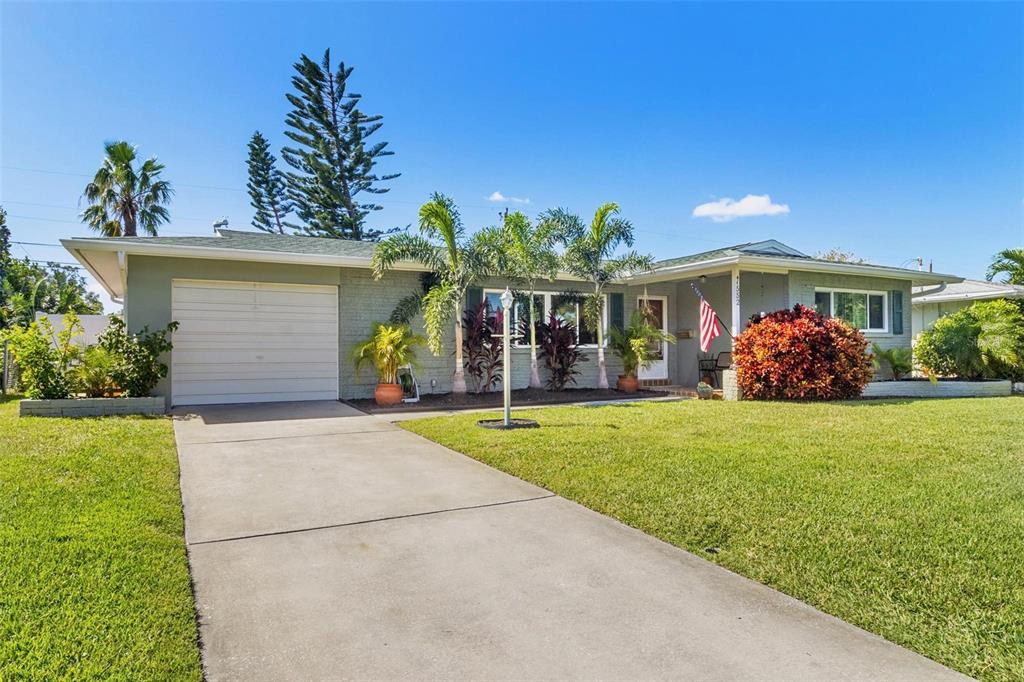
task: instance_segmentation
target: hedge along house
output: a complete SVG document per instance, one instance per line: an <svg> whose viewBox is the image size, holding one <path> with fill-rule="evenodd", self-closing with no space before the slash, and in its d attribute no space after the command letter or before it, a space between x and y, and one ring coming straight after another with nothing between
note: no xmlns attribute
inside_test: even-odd
<svg viewBox="0 0 1024 682"><path fill-rule="evenodd" d="M362 398L371 397L377 379L369 370L358 376L349 357L353 345L367 335L373 322L386 321L401 298L420 289L421 264L405 263L375 281L370 270L373 243L228 230L209 237L80 238L63 240L63 245L123 307L129 329L161 328L175 319L181 325L174 335L169 374L155 392L168 397L170 405ZM739 334L752 314L803 304L849 321L882 347L911 346L911 287L962 281L959 277L888 267L817 260L772 239L656 262L654 269L608 286L604 325L621 325L646 300L665 330L680 339L675 346L663 345L657 361L641 375L643 381L692 386L698 381L698 300L691 285L698 286L732 335ZM539 286L537 303L546 317L549 312L580 323L580 305L571 293L587 291L587 283L566 278ZM423 349L417 374L422 392L450 392L454 368L452 331L439 358ZM580 324L580 339L587 360L579 365L578 387L597 386L596 333ZM485 299L495 300L509 282L493 277L468 292L467 307ZM529 373L528 347L518 346L513 354L512 388L526 387ZM731 349L731 337L724 332L710 347L713 354ZM610 382L622 370L618 359L607 352Z"/></svg>

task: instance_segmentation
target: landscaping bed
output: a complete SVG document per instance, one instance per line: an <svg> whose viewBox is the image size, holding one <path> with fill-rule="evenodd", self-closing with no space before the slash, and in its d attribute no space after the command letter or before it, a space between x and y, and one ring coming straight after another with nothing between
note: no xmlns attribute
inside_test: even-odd
<svg viewBox="0 0 1024 682"><path fill-rule="evenodd" d="M566 407L516 413L540 421L541 428L506 432L478 428L479 414L406 421L401 426L688 550L972 676L987 680L1015 680L1024 668L1024 561L1024 404L1020 397L930 401L872 400L826 403L698 401L629 403L592 408Z"/></svg>
<svg viewBox="0 0 1024 682"><path fill-rule="evenodd" d="M865 398L888 398L903 397L926 398L985 397L1011 396L1012 385L1009 380L994 380L972 381L956 379L943 379L933 382L925 378L916 378L893 381L874 381L867 384L862 395Z"/></svg>
<svg viewBox="0 0 1024 682"><path fill-rule="evenodd" d="M18 419L18 397L0 397L0 679L155 679L200 680L202 676L191 587L184 541L176 452L170 419L137 417Z"/></svg>
<svg viewBox="0 0 1024 682"><path fill-rule="evenodd" d="M372 399L350 400L346 402L365 412L383 414L399 412L437 411L494 407L501 407L503 403L503 394L498 391L489 393L445 394L424 394L420 396L420 401L415 403L403 403L394 407L380 407ZM549 405L553 404L664 397L664 393L641 390L632 394L610 389L568 389L556 392L543 389L520 389L512 391L511 400L513 406L532 405Z"/></svg>

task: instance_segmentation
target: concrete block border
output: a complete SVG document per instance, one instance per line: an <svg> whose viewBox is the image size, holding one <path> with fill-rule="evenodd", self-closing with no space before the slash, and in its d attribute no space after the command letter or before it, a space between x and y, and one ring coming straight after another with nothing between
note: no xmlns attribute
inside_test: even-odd
<svg viewBox="0 0 1024 682"><path fill-rule="evenodd" d="M925 380L915 380L911 381L880 381L868 383L863 393L864 398L894 398L898 397L927 398L994 397L1011 395L1011 382L1007 380L977 381L939 381L935 383Z"/></svg>
<svg viewBox="0 0 1024 682"><path fill-rule="evenodd" d="M166 410L166 401L164 397L138 397L136 398L91 398L48 400L33 400L25 399L20 401L19 410L19 417L33 416L48 417L76 417L142 414L151 415L164 414Z"/></svg>

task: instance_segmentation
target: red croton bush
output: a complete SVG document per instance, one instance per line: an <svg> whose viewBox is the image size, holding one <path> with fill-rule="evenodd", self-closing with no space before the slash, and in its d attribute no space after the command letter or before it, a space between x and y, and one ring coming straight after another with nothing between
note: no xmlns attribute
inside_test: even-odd
<svg viewBox="0 0 1024 682"><path fill-rule="evenodd" d="M791 310L781 310L751 318L750 326L736 338L733 358L737 368L737 379L744 398L759 399L829 400L859 397L873 374L866 341L862 333L838 319L825 318L814 310L798 304Z"/></svg>

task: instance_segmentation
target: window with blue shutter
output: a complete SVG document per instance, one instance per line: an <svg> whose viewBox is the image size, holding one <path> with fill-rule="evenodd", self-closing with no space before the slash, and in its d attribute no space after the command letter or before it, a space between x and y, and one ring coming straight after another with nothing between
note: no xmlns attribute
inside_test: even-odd
<svg viewBox="0 0 1024 682"><path fill-rule="evenodd" d="M891 321L891 333L895 335L903 335L903 292L899 290L892 290L890 293L891 297L890 301Z"/></svg>
<svg viewBox="0 0 1024 682"><path fill-rule="evenodd" d="M609 293L609 324L611 328L624 329L624 294L620 293Z"/></svg>

